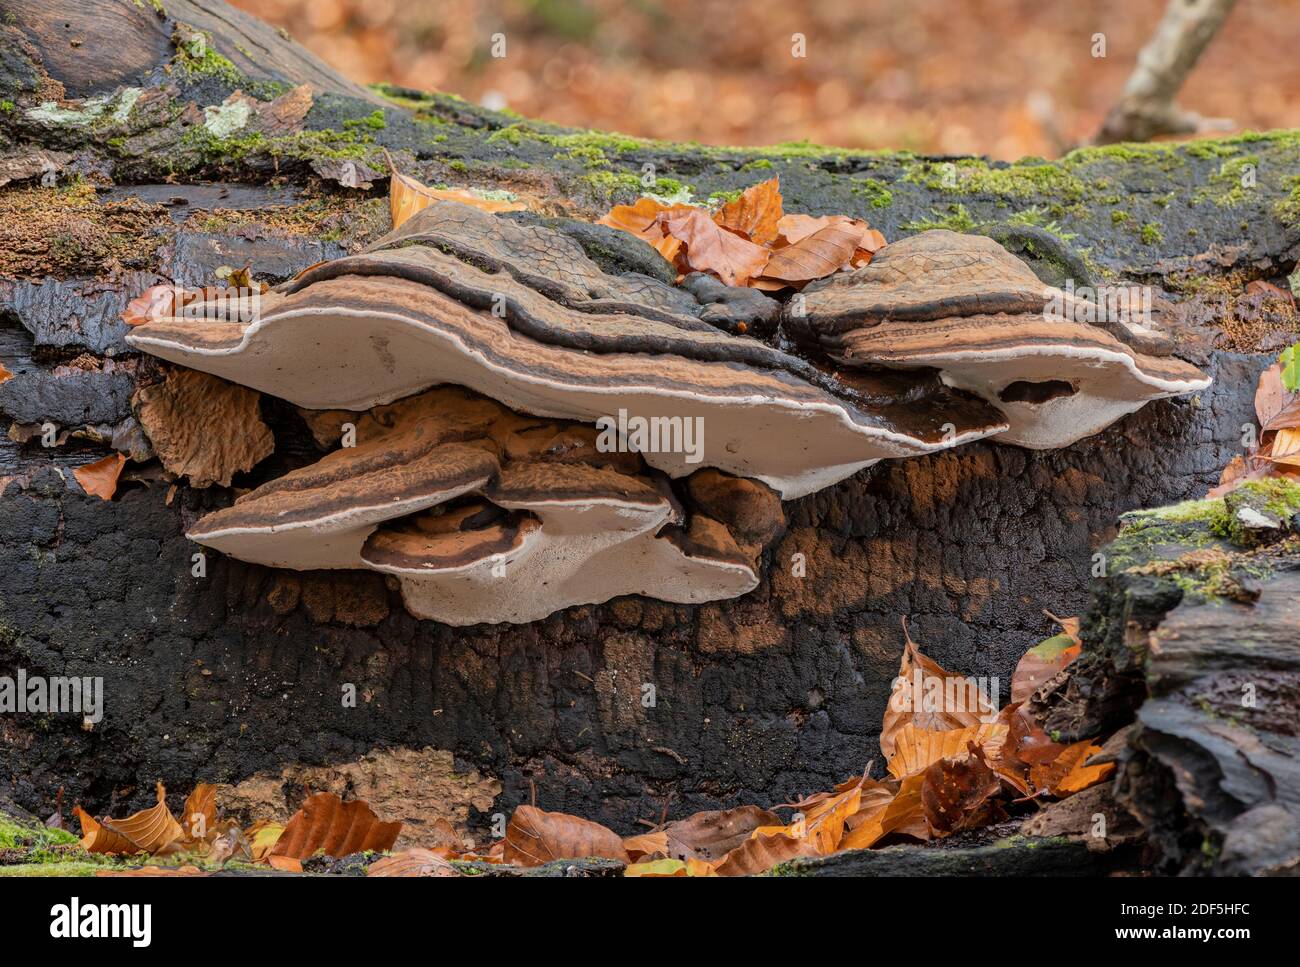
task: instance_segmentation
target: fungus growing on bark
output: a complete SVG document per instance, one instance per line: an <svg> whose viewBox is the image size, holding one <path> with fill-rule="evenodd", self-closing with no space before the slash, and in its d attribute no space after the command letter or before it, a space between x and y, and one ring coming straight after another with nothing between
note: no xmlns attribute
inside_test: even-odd
<svg viewBox="0 0 1300 967"><path fill-rule="evenodd" d="M312 266L290 283L261 297L260 310L251 322L219 316L219 303L205 297L186 303L181 316L156 313L127 337L138 348L315 409L365 410L446 383L470 387L519 412L582 422L613 421L620 434L645 428L670 434L674 445L640 447L648 464L676 478L707 466L764 481L786 498L804 496L880 459L923 454L1000 432L1008 425L995 409L919 376L904 395L870 396L808 363L757 340L729 335L675 308L682 293L645 276L602 273L573 240L557 232L444 201L434 203L363 253ZM704 429L693 442L684 438L694 425Z"/></svg>
<svg viewBox="0 0 1300 967"><path fill-rule="evenodd" d="M991 239L934 229L884 247L867 267L810 285L786 323L799 338L820 348L843 366L937 369L946 385L976 394L1000 409L1010 425L999 439L1036 449L1061 447L1097 432L1151 400L1201 391L1212 382L1192 365L1171 356L1172 341L1142 323L1133 299L1089 301L1070 291L1045 287L1028 268Z"/></svg>
<svg viewBox="0 0 1300 967"><path fill-rule="evenodd" d="M637 454L601 452L593 428L520 415L484 397L459 388L443 387L373 410L357 419L355 446L332 451L315 464L286 474L202 519L188 532L191 539L247 561L295 569L366 568L396 576L411 613L456 625L537 620L569 605L597 603L622 594L644 594L671 601L693 603L744 594L758 585L758 555L785 527L778 501L757 482L738 481L743 499L719 522L708 515L717 504L705 482L703 499L679 503L665 477L645 467Z"/></svg>

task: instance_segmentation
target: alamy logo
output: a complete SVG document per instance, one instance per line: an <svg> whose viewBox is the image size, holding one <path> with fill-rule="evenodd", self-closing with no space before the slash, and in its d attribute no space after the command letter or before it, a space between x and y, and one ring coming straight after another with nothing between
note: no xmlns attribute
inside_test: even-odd
<svg viewBox="0 0 1300 967"><path fill-rule="evenodd" d="M29 676L23 668L19 668L15 676L0 676L0 713L37 713L80 714L86 723L97 724L103 717L103 678L96 677Z"/></svg>
<svg viewBox="0 0 1300 967"><path fill-rule="evenodd" d="M704 417L658 416L629 416L626 409L619 409L616 416L601 416L595 423L600 432L596 442L597 450L601 452L681 453L685 455L685 464L698 464L703 460L704 437Z"/></svg>
<svg viewBox="0 0 1300 967"><path fill-rule="evenodd" d="M135 948L148 947L151 942L151 904L83 904L74 895L68 904L57 904L51 908L50 936L57 939L131 939Z"/></svg>

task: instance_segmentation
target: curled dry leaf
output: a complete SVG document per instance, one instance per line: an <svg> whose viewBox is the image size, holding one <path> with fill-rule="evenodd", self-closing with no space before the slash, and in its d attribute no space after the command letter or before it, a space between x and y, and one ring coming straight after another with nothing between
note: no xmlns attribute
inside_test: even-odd
<svg viewBox="0 0 1300 967"><path fill-rule="evenodd" d="M260 820L244 831L244 835L250 846L253 862L261 862L265 861L285 830L284 824L264 820Z"/></svg>
<svg viewBox="0 0 1300 967"><path fill-rule="evenodd" d="M440 189L429 187L412 177L400 173L391 157L384 152L391 170L390 191L390 211L394 230L413 215L438 200L450 200L460 202L490 212L500 212L526 210L528 205L514 199L495 198L488 194L460 188Z"/></svg>
<svg viewBox="0 0 1300 967"><path fill-rule="evenodd" d="M668 825L662 832L665 839L665 855L675 859L696 859L706 861L717 861L746 840L759 827L780 825L778 814L756 806L748 805L726 810L703 811Z"/></svg>
<svg viewBox="0 0 1300 967"><path fill-rule="evenodd" d="M318 793L309 797L298 812L290 819L269 855L305 859L320 851L331 857L341 857L364 851L384 852L390 850L401 830L402 822L381 822L366 802L359 800L344 802L334 793Z"/></svg>
<svg viewBox="0 0 1300 967"><path fill-rule="evenodd" d="M714 865L714 870L718 876L738 876L753 875L764 872L781 863L800 857L816 855L816 850L808 840L782 832L770 833L758 832L726 854L721 861Z"/></svg>
<svg viewBox="0 0 1300 967"><path fill-rule="evenodd" d="M663 223L658 217L664 213L678 213L696 210L693 206L682 204L666 205L649 196L640 198L635 204L616 206L597 223L628 232L651 244L668 262L674 262L682 247L682 240L665 234Z"/></svg>
<svg viewBox="0 0 1300 967"><path fill-rule="evenodd" d="M1076 637L1068 633L1062 633L1046 640L1028 650L1018 663L1012 677L1011 688L1011 702L1025 702L1047 681L1072 662L1081 654L1082 648Z"/></svg>
<svg viewBox="0 0 1300 967"><path fill-rule="evenodd" d="M216 801L216 785L199 783L186 799L180 819L185 838L189 840L200 840L212 838L218 835Z"/></svg>
<svg viewBox="0 0 1300 967"><path fill-rule="evenodd" d="M0 364L0 385L12 378L13 374L4 367L3 364Z"/></svg>
<svg viewBox="0 0 1300 967"><path fill-rule="evenodd" d="M722 228L700 209L690 209L685 211L665 212L658 217L667 234L681 240L685 250L678 255L679 266L683 261L687 269L711 273L728 285L737 286L745 285L750 279L761 274L769 258L768 250Z"/></svg>
<svg viewBox="0 0 1300 967"><path fill-rule="evenodd" d="M686 877L690 875L685 861L676 859L662 858L655 860L641 861L628 865L624 871L624 877Z"/></svg>
<svg viewBox="0 0 1300 967"><path fill-rule="evenodd" d="M528 866L537 866L558 859L602 857L628 862L628 854L617 834L600 824L563 813L545 811L529 805L522 805L515 810L506 829L503 857L506 863Z"/></svg>
<svg viewBox="0 0 1300 967"><path fill-rule="evenodd" d="M992 799L1001 790L1001 784L978 746L971 742L966 755L940 759L925 770L921 791L921 799L925 818L936 836L944 836L966 829L977 827L1004 816L1001 805Z"/></svg>
<svg viewBox="0 0 1300 967"><path fill-rule="evenodd" d="M1030 781L1037 790L1045 790L1058 797L1068 796L1106 779L1114 772L1116 765L1112 762L1090 766L1085 764L1090 757L1101 751L1101 747L1090 740L1083 740L1067 746L1048 762L1032 766L1030 772Z"/></svg>
<svg viewBox="0 0 1300 967"><path fill-rule="evenodd" d="M895 754L887 761L890 774L899 779L924 770L941 759L964 754L969 744L974 744L982 748L987 756L995 754L1006 740L1009 730L1008 725L995 722L946 731L930 731L917 728L914 723L908 722L896 733Z"/></svg>
<svg viewBox="0 0 1300 967"><path fill-rule="evenodd" d="M114 453L97 461L74 469L72 473L87 495L99 497L104 500L111 500L115 493L119 477L127 458L122 453Z"/></svg>
<svg viewBox="0 0 1300 967"><path fill-rule="evenodd" d="M759 245L771 245L778 237L778 225L783 219L783 201L780 191L778 176L751 186L734 200L724 205L713 217L718 225Z"/></svg>
<svg viewBox="0 0 1300 967"><path fill-rule="evenodd" d="M198 877L209 876L208 872L191 865L175 867L147 866L123 870L102 870L96 871L96 877Z"/></svg>
<svg viewBox="0 0 1300 967"><path fill-rule="evenodd" d="M832 222L809 236L773 252L761 274L764 279L771 279L796 284L800 284L825 277L849 265L862 239L862 229L850 221Z"/></svg>
<svg viewBox="0 0 1300 967"><path fill-rule="evenodd" d="M909 722L926 731L945 731L982 725L986 716L996 716L997 710L974 679L952 673L921 653L917 644L911 639L904 622L905 649L882 724L881 748L887 759L893 757L897 733Z"/></svg>
<svg viewBox="0 0 1300 967"><path fill-rule="evenodd" d="M383 857L368 866L366 876L371 877L456 877L462 875L451 862L428 849L415 848Z"/></svg>
<svg viewBox="0 0 1300 967"><path fill-rule="evenodd" d="M165 787L159 782L156 788L157 801L155 805L123 819L96 821L77 806L74 811L81 823L82 834L81 845L88 853L156 853L183 837L184 832L165 804Z"/></svg>

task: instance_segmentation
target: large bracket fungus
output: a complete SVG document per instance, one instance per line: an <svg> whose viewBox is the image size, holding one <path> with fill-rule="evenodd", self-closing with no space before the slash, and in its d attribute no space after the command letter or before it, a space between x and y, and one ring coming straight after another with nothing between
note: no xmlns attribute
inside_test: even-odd
<svg viewBox="0 0 1300 967"><path fill-rule="evenodd" d="M685 604L737 596L758 586L760 555L785 526L779 502L817 491L881 459L919 455L990 436L1032 447L1064 446L1154 398L1203 389L1210 381L1168 353L1167 340L1108 314L1100 325L1044 318L1044 287L1025 266L990 240L933 231L886 247L869 267L808 287L784 322L820 363L714 328L718 300L732 313L748 303L708 286L676 288L644 274L603 272L573 239L550 228L444 201L434 203L362 253L319 264L263 297L254 319L238 318L215 296L160 301L128 340L156 355L286 399L309 411L356 411L356 443L265 485L198 522L189 536L244 560L294 569L367 568L396 577L411 613L453 624L535 620L566 606L637 593Z"/></svg>
<svg viewBox="0 0 1300 967"><path fill-rule="evenodd" d="M889 245L867 266L808 286L797 314L789 313L790 328L805 341L816 345L843 366L926 367L938 370L947 385L975 393L1001 410L1010 426L998 439L1034 449L1059 448L1095 433L1154 399L1197 392L1208 388L1211 380L1190 364L1172 356L1173 342L1141 321L1142 297L1134 288L1115 289L1122 298L1088 301L1072 292L1045 286L1025 264L989 238L933 229Z"/></svg>
<svg viewBox="0 0 1300 967"><path fill-rule="evenodd" d="M601 602L618 595L639 593L686 604L743 594L758 585L758 555L785 527L779 498L761 483L703 471L688 486L691 507L683 507L662 475L645 468L638 454L602 452L594 428L520 415L488 399L455 387L443 387L375 409L356 419L357 446L335 450L315 464L284 475L240 498L233 506L207 515L189 533L193 539L244 560L293 569L368 568L398 577L410 612L452 624L534 621L569 605Z"/></svg>

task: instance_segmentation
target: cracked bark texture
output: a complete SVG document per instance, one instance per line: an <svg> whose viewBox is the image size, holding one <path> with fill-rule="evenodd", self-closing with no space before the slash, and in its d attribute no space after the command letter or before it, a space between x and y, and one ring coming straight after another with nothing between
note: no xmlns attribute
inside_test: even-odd
<svg viewBox="0 0 1300 967"><path fill-rule="evenodd" d="M97 815L148 805L156 778L181 796L196 780L233 783L288 767L348 764L377 749L433 747L503 786L491 807L469 806L465 818L475 828L536 794L539 807L575 812L628 833L673 795L672 814L736 803L785 801L846 778L878 754L878 727L903 645L898 618L909 615L916 640L946 668L1007 678L1020 654L1052 630L1041 609L1072 615L1085 605L1091 558L1121 511L1200 495L1239 447L1262 357L1216 351L1208 329L1198 350L1217 383L1198 399L1156 402L1094 438L1045 454L982 442L930 457L888 462L786 507L791 529L769 555L760 589L738 600L689 608L634 598L566 611L531 625L454 629L412 618L380 576L350 572L282 573L209 554L206 578L194 579L185 526L224 500L208 491L131 486L110 503L79 495L66 470L103 456L104 449L76 441L55 450L0 439L0 674L104 675L108 709L92 732L70 715L0 717L0 793L42 815L59 786ZM317 93L303 131L268 144L213 140L187 118L221 102L247 78L161 69L174 58L173 23L124 0L95 5L90 17L141 18L142 43L104 56L101 38L122 36L84 18L83 58L32 67L31 49L73 4L2 1L0 84L22 107L0 117L6 151L58 148L70 158L59 177L81 174L103 185L91 200L25 185L5 190L24 214L1 226L0 293L0 361L15 375L0 398L6 424L32 423L58 409L68 424L127 420L131 367L58 381L52 369L83 353L130 362L117 318L126 300L162 277L199 285L220 265L252 260L274 279L357 248L387 231L382 183L371 193L334 185L321 153L344 150L362 166L387 147L424 180L510 189L551 199L552 215L590 216L636 196L644 164L703 198L779 174L789 210L864 216L893 240L931 219L963 219L1020 252L1043 277L1151 282L1175 294L1291 272L1300 238L1290 202L1300 148L1290 133L1190 147L1079 152L1060 162L1005 164L812 148L720 149L591 136L484 110L447 96L388 90L390 101L296 69L297 48L258 32L267 45L289 51L247 65L214 0L182 5L238 71L260 71L259 83L313 81ZM144 88L130 121L60 127L26 111L55 80L79 97L137 84ZM278 448L241 486L254 485L301 463L305 430L290 406L262 399ZM1225 163L1254 157L1259 184L1239 193L1222 180ZM219 187L158 183L169 170L174 182L223 180ZM342 707L346 683L362 696L355 709ZM380 109L384 127L356 127ZM1232 313L1208 303L1207 322ZM1238 349L1268 327L1247 328Z"/></svg>

